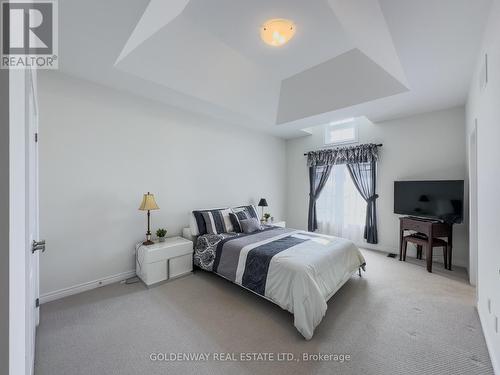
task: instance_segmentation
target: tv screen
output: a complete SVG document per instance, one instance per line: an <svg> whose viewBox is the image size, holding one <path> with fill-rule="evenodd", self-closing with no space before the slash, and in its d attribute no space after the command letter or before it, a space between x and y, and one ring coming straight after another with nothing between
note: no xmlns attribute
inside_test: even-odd
<svg viewBox="0 0 500 375"><path fill-rule="evenodd" d="M439 219L449 223L458 223L463 221L463 204L464 184L464 180L442 180L440 181L395 181L394 186L394 213L399 214L428 218Z"/></svg>

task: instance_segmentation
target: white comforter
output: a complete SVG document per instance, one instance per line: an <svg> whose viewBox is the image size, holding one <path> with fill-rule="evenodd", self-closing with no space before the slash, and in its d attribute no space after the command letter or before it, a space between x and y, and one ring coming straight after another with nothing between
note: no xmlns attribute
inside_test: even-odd
<svg viewBox="0 0 500 375"><path fill-rule="evenodd" d="M361 265L365 264L365 260L358 248L350 241L340 238L325 236L316 236L312 240L295 246L274 256L271 261L266 284L266 296L283 308L294 314L294 324L298 331L307 339L311 339L315 328L321 321L326 313L328 300L350 277ZM301 236L300 232L292 236Z"/></svg>
<svg viewBox="0 0 500 375"><path fill-rule="evenodd" d="M222 250L226 253L220 256L229 258L223 265L223 260L215 272L246 288L242 278L247 266L247 256L252 249L270 246L278 240L287 237L293 237L292 241L305 240L273 255L270 261L265 282L265 297L285 309L294 314L294 324L298 331L307 339L312 339L315 327L320 323L326 312L328 299L345 283L358 268L364 266L365 260L358 248L351 241L340 238L286 229L275 229L255 236L255 241L251 241L248 237L232 242L232 247ZM241 241L241 247L237 248L238 241ZM229 266L232 261L234 266Z"/></svg>

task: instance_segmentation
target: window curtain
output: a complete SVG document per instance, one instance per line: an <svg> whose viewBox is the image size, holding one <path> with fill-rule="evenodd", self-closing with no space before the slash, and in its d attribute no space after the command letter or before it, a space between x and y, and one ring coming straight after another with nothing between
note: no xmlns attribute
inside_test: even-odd
<svg viewBox="0 0 500 375"><path fill-rule="evenodd" d="M363 244L363 240L366 217L366 202L358 191L350 175L347 165L335 165L332 169L330 176L317 202L317 217L318 227L317 232L324 234L331 235L351 240L357 244Z"/></svg>
<svg viewBox="0 0 500 375"><path fill-rule="evenodd" d="M376 193L376 163L374 160L369 163L364 163L346 164L354 184L362 197L367 202L366 215L366 219L364 231L364 237L369 244L378 244L377 222L376 215L376 200L378 196Z"/></svg>
<svg viewBox="0 0 500 375"><path fill-rule="evenodd" d="M378 243L376 212L376 205L375 200L379 197L376 194L376 165L378 158L378 148L376 144L364 144L356 146L346 147L307 152L307 164L309 168L310 190L308 225L308 231L315 231L318 227L316 213L316 203L329 176L333 165L346 164L354 184L364 199L367 203L366 218L364 237L368 243L374 244Z"/></svg>
<svg viewBox="0 0 500 375"><path fill-rule="evenodd" d="M313 232L318 228L317 220L317 216L316 203L330 175L332 169L332 165L323 165L321 166L315 165L309 167L309 177L310 187L309 202L308 225L308 231Z"/></svg>
<svg viewBox="0 0 500 375"><path fill-rule="evenodd" d="M307 166L316 166L345 164L368 163L378 160L378 148L376 144L364 144L356 146L344 147L314 151L307 153Z"/></svg>

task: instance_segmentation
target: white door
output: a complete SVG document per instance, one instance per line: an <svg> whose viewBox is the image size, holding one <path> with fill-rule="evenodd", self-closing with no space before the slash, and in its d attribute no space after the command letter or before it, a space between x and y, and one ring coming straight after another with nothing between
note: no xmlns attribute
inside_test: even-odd
<svg viewBox="0 0 500 375"><path fill-rule="evenodd" d="M26 96L27 100L26 104L27 136L27 153L26 157L27 163L27 237L28 246L27 261L27 268L26 293L27 299L26 310L26 323L27 367L32 375L34 371L35 345L36 328L39 322L39 309L38 305L39 291L39 254L44 248L44 243L39 240L39 208L38 185L38 111L36 70L28 70L26 80Z"/></svg>
<svg viewBox="0 0 500 375"><path fill-rule="evenodd" d="M9 231L9 333L9 374L26 375L33 374L34 370L35 337L38 314L36 303L38 296L38 251L33 251L33 241L38 241L38 164L37 145L35 141L35 135L38 125L38 112L36 96L36 73L28 70L9 70L9 140L10 144L9 153L10 194L9 201L10 208ZM36 248L43 249L43 245Z"/></svg>

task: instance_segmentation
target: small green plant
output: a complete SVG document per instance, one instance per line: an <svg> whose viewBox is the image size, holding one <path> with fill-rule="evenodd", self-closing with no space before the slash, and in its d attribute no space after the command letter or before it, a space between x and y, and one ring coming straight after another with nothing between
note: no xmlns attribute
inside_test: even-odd
<svg viewBox="0 0 500 375"><path fill-rule="evenodd" d="M270 219L269 218L271 217L271 214L269 213L265 213L264 216L264 218L266 221Z"/></svg>
<svg viewBox="0 0 500 375"><path fill-rule="evenodd" d="M156 231L156 234L158 238L162 238L166 236L167 232L167 230L163 228L161 228Z"/></svg>

